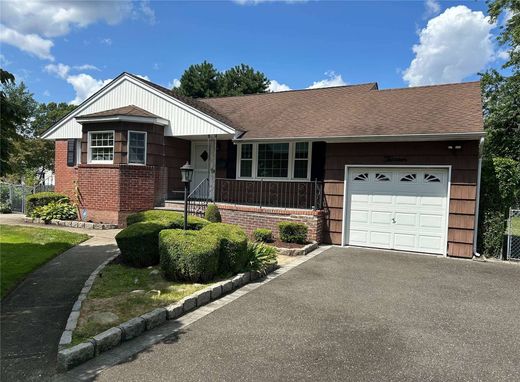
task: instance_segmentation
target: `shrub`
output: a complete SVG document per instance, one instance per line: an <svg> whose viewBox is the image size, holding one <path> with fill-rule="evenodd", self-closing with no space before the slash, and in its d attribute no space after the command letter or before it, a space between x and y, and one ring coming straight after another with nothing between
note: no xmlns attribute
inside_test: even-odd
<svg viewBox="0 0 520 382"><path fill-rule="evenodd" d="M4 214L8 214L13 212L12 211L11 205L9 201L1 201L0 199L0 213Z"/></svg>
<svg viewBox="0 0 520 382"><path fill-rule="evenodd" d="M489 211L484 214L482 225L482 248L483 254L487 257L491 257L502 258L505 229L505 215L501 212Z"/></svg>
<svg viewBox="0 0 520 382"><path fill-rule="evenodd" d="M222 221L221 215L218 207L214 204L209 204L206 209L205 214L205 219L213 223L217 223Z"/></svg>
<svg viewBox="0 0 520 382"><path fill-rule="evenodd" d="M258 242L272 242L273 240L272 230L264 228L258 228L253 231L253 233L254 239Z"/></svg>
<svg viewBox="0 0 520 382"><path fill-rule="evenodd" d="M35 208L38 207L44 206L52 202L70 202L69 198L65 195L60 193L52 192L40 192L27 196L26 201L26 216L32 216L32 213Z"/></svg>
<svg viewBox="0 0 520 382"><path fill-rule="evenodd" d="M280 238L283 242L304 244L306 241L308 228L305 224L301 223L293 222L280 222L278 225L280 233Z"/></svg>
<svg viewBox="0 0 520 382"><path fill-rule="evenodd" d="M129 226L139 222L158 221L168 226L168 228L176 228L181 229L184 225L184 218L183 213L174 211L160 210L149 210L132 214L127 217L127 225ZM192 216L188 216L188 229L193 230L199 230L210 223L204 219Z"/></svg>
<svg viewBox="0 0 520 382"><path fill-rule="evenodd" d="M159 238L160 264L166 278L172 280L180 281L205 282L215 277L218 273L220 240L214 233L202 231L187 231L176 229L169 229L161 231Z"/></svg>
<svg viewBox="0 0 520 382"><path fill-rule="evenodd" d="M274 247L266 245L262 243L253 243L249 242L247 246L246 255L247 261L246 265L246 269L252 271L257 271L264 272L268 265L277 263L277 251Z"/></svg>
<svg viewBox="0 0 520 382"><path fill-rule="evenodd" d="M40 218L46 222L48 222L54 219L65 220L73 220L77 219L77 211L75 206L70 203L61 201L59 202L51 202L43 206L35 207L32 212L31 216L34 217Z"/></svg>
<svg viewBox="0 0 520 382"><path fill-rule="evenodd" d="M150 221L148 222L139 222L131 225L124 229L116 235L115 239L120 250L123 261L127 264L134 267L144 267L159 264L159 235L160 231L168 228L168 225L158 221Z"/></svg>
<svg viewBox="0 0 520 382"><path fill-rule="evenodd" d="M235 273L242 271L246 264L247 236L243 230L239 226L235 225L220 223L211 223L202 229L201 232L212 234L218 238L220 244L219 249L219 273L224 274L231 272Z"/></svg>

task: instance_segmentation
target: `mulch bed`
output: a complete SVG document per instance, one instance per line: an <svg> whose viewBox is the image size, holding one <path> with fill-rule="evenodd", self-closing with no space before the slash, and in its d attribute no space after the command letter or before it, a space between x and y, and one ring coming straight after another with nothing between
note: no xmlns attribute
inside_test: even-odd
<svg viewBox="0 0 520 382"><path fill-rule="evenodd" d="M308 243L304 244L290 243L283 242L278 239L277 239L274 241L269 243L265 243L267 244L276 247L281 248L296 249L303 248Z"/></svg>

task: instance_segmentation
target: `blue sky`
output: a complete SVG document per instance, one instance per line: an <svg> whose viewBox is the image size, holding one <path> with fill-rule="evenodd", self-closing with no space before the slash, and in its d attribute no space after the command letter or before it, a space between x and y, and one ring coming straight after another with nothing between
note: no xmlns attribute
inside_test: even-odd
<svg viewBox="0 0 520 382"><path fill-rule="evenodd" d="M221 71L240 63L246 63L263 72L273 81L273 90L296 89L377 81L381 88L400 87L478 79L475 73L488 67L499 67L506 56L494 42L497 29L490 25L485 18L487 8L484 2L393 1L339 2L308 1L279 2L245 1L213 2L163 2L131 1L81 3L69 1L47 3L1 2L0 56L3 67L22 79L40 102L60 101L77 103L124 70L144 76L155 82L170 87L189 65L208 59Z"/></svg>

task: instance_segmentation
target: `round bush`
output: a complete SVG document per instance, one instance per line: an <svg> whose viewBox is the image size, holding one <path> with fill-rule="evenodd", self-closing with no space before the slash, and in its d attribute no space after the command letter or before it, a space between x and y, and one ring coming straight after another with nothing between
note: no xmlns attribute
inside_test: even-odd
<svg viewBox="0 0 520 382"><path fill-rule="evenodd" d="M159 243L160 261L161 267L167 279L178 281L205 282L214 278L218 274L219 252L219 248L220 242L217 236L209 232L197 231L187 231L176 229L170 229L162 231L159 235Z"/></svg>
<svg viewBox="0 0 520 382"><path fill-rule="evenodd" d="M139 222L158 221L169 226L167 228L175 228L182 229L184 225L184 218L183 213L174 211L162 210L150 210L146 211L143 211L132 214L127 217L127 225L129 226ZM207 220L193 216L188 216L188 229L193 230L199 230L209 223Z"/></svg>
<svg viewBox="0 0 520 382"><path fill-rule="evenodd" d="M70 202L69 198L65 195L60 193L52 192L40 192L27 196L26 201L26 208L25 212L27 216L32 216L33 210L37 207L44 206L52 202Z"/></svg>
<svg viewBox="0 0 520 382"><path fill-rule="evenodd" d="M255 241L260 242L272 242L273 240L272 230L264 228L258 228L253 231L253 235L255 239Z"/></svg>
<svg viewBox="0 0 520 382"><path fill-rule="evenodd" d="M304 244L306 242L308 229L306 225L302 223L292 222L280 222L278 225L280 233L280 238L283 242L292 243Z"/></svg>
<svg viewBox="0 0 520 382"><path fill-rule="evenodd" d="M213 223L217 223L222 221L221 215L218 207L214 204L209 204L206 209L205 214L205 219Z"/></svg>
<svg viewBox="0 0 520 382"><path fill-rule="evenodd" d="M129 226L117 234L115 238L124 262L129 265L135 267L145 267L159 264L159 233L169 226L157 221L150 222L139 222Z"/></svg>
<svg viewBox="0 0 520 382"><path fill-rule="evenodd" d="M219 269L219 273L224 274L231 272L236 273L243 270L247 261L247 236L243 230L239 226L230 224L218 223L211 223L203 228L201 232L214 234L219 239L220 243Z"/></svg>

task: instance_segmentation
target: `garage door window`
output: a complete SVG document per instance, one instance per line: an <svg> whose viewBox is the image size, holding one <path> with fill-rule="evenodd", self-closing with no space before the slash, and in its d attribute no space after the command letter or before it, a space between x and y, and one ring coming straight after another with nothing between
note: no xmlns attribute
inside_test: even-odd
<svg viewBox="0 0 520 382"><path fill-rule="evenodd" d="M403 176L400 180L402 182L414 182L416 179L416 174L414 173L410 174L407 174Z"/></svg>
<svg viewBox="0 0 520 382"><path fill-rule="evenodd" d="M359 174L354 177L354 181L368 181L368 173L361 173Z"/></svg>
<svg viewBox="0 0 520 382"><path fill-rule="evenodd" d="M440 179L436 176L432 174L425 173L424 175L424 179L426 183L434 182L436 183L440 182Z"/></svg>
<svg viewBox="0 0 520 382"><path fill-rule="evenodd" d="M390 181L390 180L389 176L386 175L382 173L376 173L375 177L376 181Z"/></svg>

